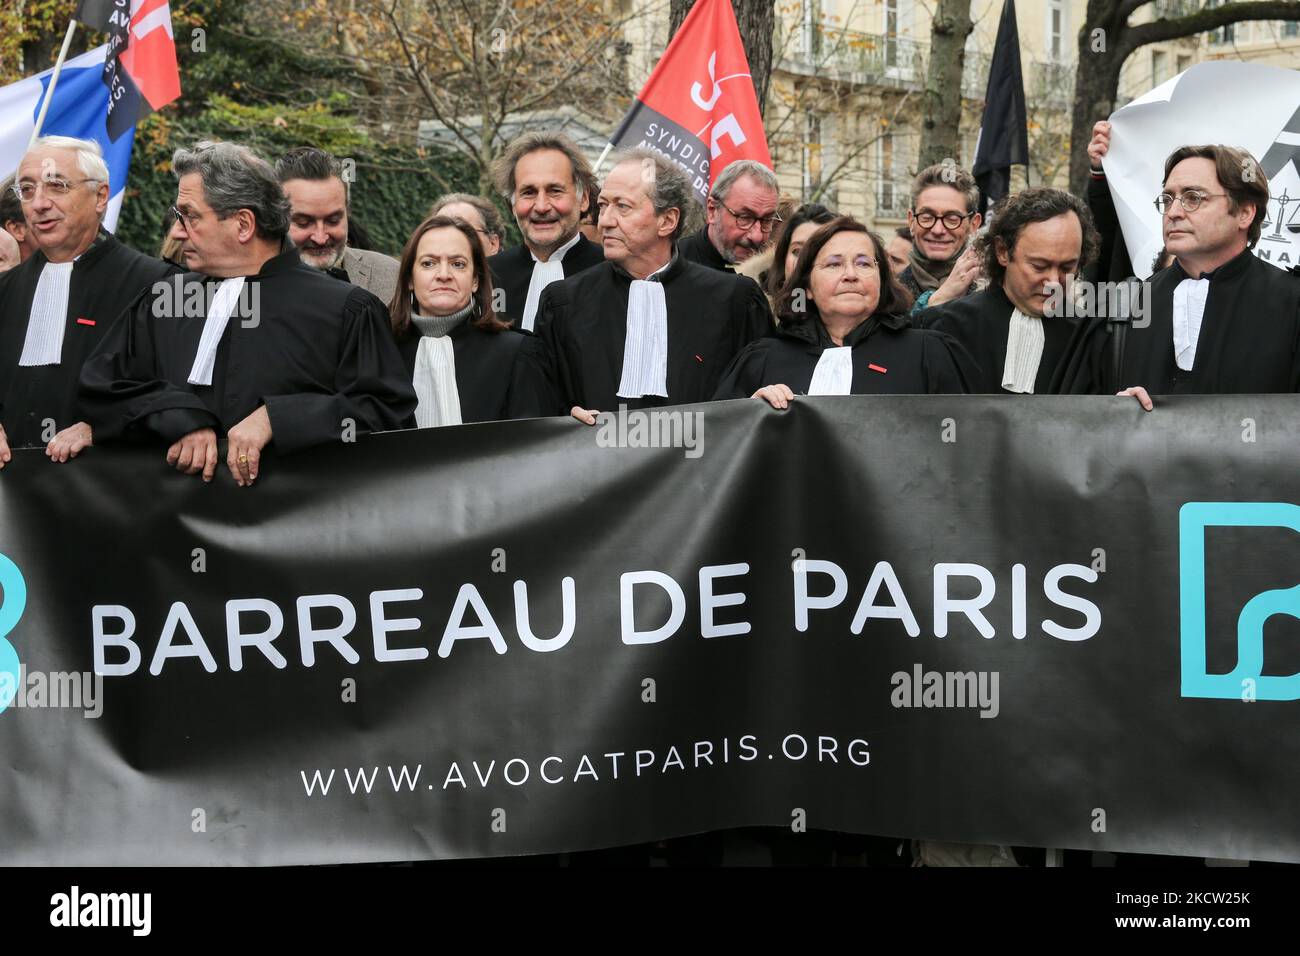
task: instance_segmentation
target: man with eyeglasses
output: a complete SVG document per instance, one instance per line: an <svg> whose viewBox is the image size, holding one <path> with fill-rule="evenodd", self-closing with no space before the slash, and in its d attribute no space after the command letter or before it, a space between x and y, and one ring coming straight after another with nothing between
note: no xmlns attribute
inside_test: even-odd
<svg viewBox="0 0 1300 956"><path fill-rule="evenodd" d="M78 379L83 365L121 313L142 292L175 271L173 266L128 248L101 227L109 196L109 173L97 142L50 135L36 140L23 157L10 188L14 199L21 204L27 234L36 242L36 251L17 267L0 276L0 469L12 460L11 448L44 446L51 461L65 462L92 444L93 436L78 402Z"/></svg>
<svg viewBox="0 0 1300 956"><path fill-rule="evenodd" d="M1148 412L1153 406L1151 394L1300 393L1300 278L1256 257L1252 251L1260 236L1270 197L1268 180L1255 158L1243 149L1223 145L1181 146L1165 160L1163 189L1153 202L1161 217L1165 246L1175 261L1148 280L1141 316L1098 317L1083 325L1071 346L1070 364L1063 372L1060 388L1071 393L1132 395Z"/></svg>
<svg viewBox="0 0 1300 956"><path fill-rule="evenodd" d="M205 143L175 152L171 165L178 181L172 237L181 241L181 254L189 271L139 297L84 366L81 378L82 407L99 440L138 439L166 447L165 461L180 472L212 481L222 457L217 444L226 439L224 463L240 488L255 484L267 448L282 454L367 433L404 427L413 420L417 399L393 336L387 308L374 294L302 264L299 251L287 240L289 207L273 167L250 150L233 143Z"/></svg>
<svg viewBox="0 0 1300 956"><path fill-rule="evenodd" d="M17 243L20 255L20 261L26 261L38 248L34 235L27 225L23 210L23 203L13 189L17 180L16 173L0 184L0 228Z"/></svg>
<svg viewBox="0 0 1300 956"><path fill-rule="evenodd" d="M284 193L290 204L289 237L298 249L303 263L370 291L388 306L396 292L398 264L392 257L368 250L355 249L348 246L350 197L348 183L344 180L342 164L328 152L312 147L301 147L289 151L277 161L276 168Z"/></svg>
<svg viewBox="0 0 1300 956"><path fill-rule="evenodd" d="M525 134L512 141L492 167L497 188L510 204L524 241L520 246L502 251L489 258L498 317L511 321L518 330L533 331L543 290L550 284L570 277L604 262L603 249L580 233L579 225L588 182L593 181L589 163L575 142L558 132L540 131Z"/></svg>
<svg viewBox="0 0 1300 956"><path fill-rule="evenodd" d="M980 273L980 258L970 243L971 236L980 228L983 219L978 211L980 192L973 175L952 163L948 162L930 166L920 172L913 181L907 218L913 241L906 268L899 276L899 282L913 295L914 301L913 316L924 308L949 302L974 292Z"/></svg>
<svg viewBox="0 0 1300 956"><path fill-rule="evenodd" d="M727 271L763 250L771 241L775 227L781 221L777 211L780 196L778 182L771 169L754 160L737 160L725 167L715 179L706 203L706 224L702 229L679 243L679 253L687 260L714 269Z"/></svg>

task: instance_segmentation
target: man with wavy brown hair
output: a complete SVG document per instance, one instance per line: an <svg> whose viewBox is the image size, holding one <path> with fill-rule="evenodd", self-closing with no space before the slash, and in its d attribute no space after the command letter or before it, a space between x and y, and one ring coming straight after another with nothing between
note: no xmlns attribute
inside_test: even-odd
<svg viewBox="0 0 1300 956"><path fill-rule="evenodd" d="M1300 279L1256 257L1252 251L1260 237L1270 195L1268 181L1257 160L1245 149L1222 145L1181 146L1166 159L1162 191L1153 201L1161 215L1165 247L1175 261L1146 282L1145 308L1139 316L1095 317L1078 334L1060 385L1068 392L1127 394L1151 411L1153 394L1293 393L1300 391Z"/></svg>

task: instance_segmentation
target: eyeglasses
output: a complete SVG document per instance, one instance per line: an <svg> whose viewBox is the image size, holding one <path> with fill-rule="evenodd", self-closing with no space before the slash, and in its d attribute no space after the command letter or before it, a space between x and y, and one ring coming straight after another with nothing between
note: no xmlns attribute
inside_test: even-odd
<svg viewBox="0 0 1300 956"><path fill-rule="evenodd" d="M68 180L55 177L42 179L38 182L23 182L15 184L11 188L14 195L23 203L29 203L34 200L38 186L43 187L47 196L58 197L67 195L74 186L90 182L102 183L104 181L94 178L87 178L76 180Z"/></svg>
<svg viewBox="0 0 1300 956"><path fill-rule="evenodd" d="M912 210L915 221L924 229L931 229L935 223L941 221L946 229L950 231L958 229L966 220L972 217L975 213L961 214L954 212L946 213L940 216L928 211L919 212Z"/></svg>
<svg viewBox="0 0 1300 956"><path fill-rule="evenodd" d="M775 224L783 221L781 217L775 212L767 216L760 217L748 212L737 212L718 200L713 200L733 217L740 228L744 230L751 229L756 223L760 225L763 232L769 232Z"/></svg>
<svg viewBox="0 0 1300 956"><path fill-rule="evenodd" d="M202 213L184 213L175 206L170 206L169 211L175 222L179 222L187 232L191 227L202 219Z"/></svg>
<svg viewBox="0 0 1300 956"><path fill-rule="evenodd" d="M1225 194L1212 194L1194 190L1187 190L1177 196L1166 192L1161 194L1153 203L1155 207L1161 215L1165 214L1176 200L1185 212L1194 212L1209 198L1214 198L1227 195Z"/></svg>
<svg viewBox="0 0 1300 956"><path fill-rule="evenodd" d="M851 260L855 269L867 271L878 269L876 260L865 255L859 255L850 260L839 256L832 256L822 262L817 263L816 267L820 269L844 271Z"/></svg>

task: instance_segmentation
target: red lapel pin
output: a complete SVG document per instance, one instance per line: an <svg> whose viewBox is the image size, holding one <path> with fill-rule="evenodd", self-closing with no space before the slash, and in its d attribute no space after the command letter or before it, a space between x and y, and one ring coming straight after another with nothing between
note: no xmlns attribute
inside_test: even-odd
<svg viewBox="0 0 1300 956"><path fill-rule="evenodd" d="M873 363L869 363L868 368L873 371L883 374L887 372L886 368Z"/></svg>
<svg viewBox="0 0 1300 956"><path fill-rule="evenodd" d="M79 324L88 326L92 326L92 327L96 325L96 321L82 317L80 317L75 321Z"/></svg>

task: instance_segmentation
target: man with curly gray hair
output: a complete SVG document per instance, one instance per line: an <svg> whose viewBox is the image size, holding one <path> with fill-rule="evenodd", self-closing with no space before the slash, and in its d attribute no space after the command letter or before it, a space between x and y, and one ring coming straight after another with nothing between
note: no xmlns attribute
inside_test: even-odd
<svg viewBox="0 0 1300 956"><path fill-rule="evenodd" d="M331 441L350 441L359 433L403 427L414 415L415 395L390 330L387 308L374 294L305 265L288 239L288 205L274 168L246 147L228 143L204 143L174 153L173 170L179 180L171 236L180 242L180 254L191 271L155 285L133 305L82 369L82 405L97 442L133 436L166 443L168 465L211 481L218 465L218 439L228 440L225 463L238 486L250 486L257 480L263 451L270 445L280 454Z"/></svg>
<svg viewBox="0 0 1300 956"><path fill-rule="evenodd" d="M600 409L613 410L621 404L633 409L708 401L732 358L747 344L771 330L769 307L758 285L747 278L717 271L686 260L676 249L693 193L682 168L660 153L644 148L618 153L598 195L599 223L606 262L548 287L542 296L537 328L546 345L565 412L590 425Z"/></svg>

